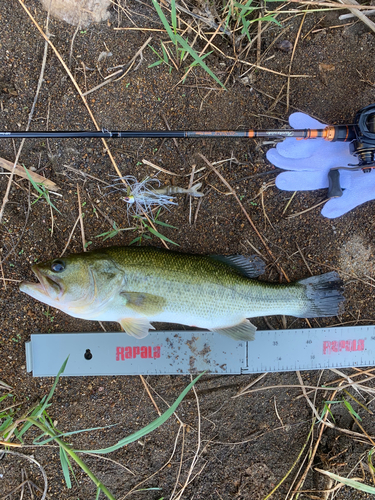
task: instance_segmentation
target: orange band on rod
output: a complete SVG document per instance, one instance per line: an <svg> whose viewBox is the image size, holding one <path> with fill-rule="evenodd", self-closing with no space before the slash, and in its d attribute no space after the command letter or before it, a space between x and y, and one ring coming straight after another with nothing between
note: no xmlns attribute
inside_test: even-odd
<svg viewBox="0 0 375 500"><path fill-rule="evenodd" d="M335 137L335 127L333 126L327 126L323 131L323 138L328 141L333 141Z"/></svg>
<svg viewBox="0 0 375 500"><path fill-rule="evenodd" d="M308 139L313 138L317 138L318 136L318 130L316 129L308 129L308 133L306 138Z"/></svg>
<svg viewBox="0 0 375 500"><path fill-rule="evenodd" d="M255 137L254 130L249 130L248 132L248 136L249 138L253 138Z"/></svg>

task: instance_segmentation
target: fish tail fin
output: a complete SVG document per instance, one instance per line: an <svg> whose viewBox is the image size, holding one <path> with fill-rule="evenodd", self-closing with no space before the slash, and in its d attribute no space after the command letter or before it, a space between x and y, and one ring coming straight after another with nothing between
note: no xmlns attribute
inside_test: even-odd
<svg viewBox="0 0 375 500"><path fill-rule="evenodd" d="M201 188L202 184L200 182L189 188L187 194L194 197L203 197L204 195L204 193L200 192L199 189Z"/></svg>
<svg viewBox="0 0 375 500"><path fill-rule="evenodd" d="M304 301L306 308L298 317L308 318L317 317L326 317L335 316L342 312L344 299L342 293L343 287L343 283L337 272L331 272L324 274L297 281L297 284L305 287L305 297Z"/></svg>

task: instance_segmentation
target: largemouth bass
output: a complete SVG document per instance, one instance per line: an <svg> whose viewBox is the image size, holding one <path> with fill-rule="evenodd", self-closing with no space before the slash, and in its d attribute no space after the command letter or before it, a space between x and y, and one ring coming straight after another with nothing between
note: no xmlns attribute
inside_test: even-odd
<svg viewBox="0 0 375 500"><path fill-rule="evenodd" d="M273 284L253 279L264 272L264 263L257 257L249 259L240 255L230 256L211 256L191 255L149 247L110 247L104 249L73 255L34 265L32 269L40 283L21 283L20 290L40 301L61 310L74 317L90 320L117 321L129 335L139 338L144 338L152 327L151 322L175 323L203 328L226 335L238 340L253 340L256 327L249 322L247 318L269 315L288 315L304 318L333 316L338 314L343 297L341 293L341 280L335 272L312 277L289 284Z"/></svg>

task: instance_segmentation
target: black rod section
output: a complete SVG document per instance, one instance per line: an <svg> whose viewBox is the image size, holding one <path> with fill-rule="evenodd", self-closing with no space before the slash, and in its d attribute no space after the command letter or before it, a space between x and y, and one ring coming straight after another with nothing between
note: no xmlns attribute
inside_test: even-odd
<svg viewBox="0 0 375 500"><path fill-rule="evenodd" d="M273 137L277 138L296 137L307 138L309 135L309 129L274 130L216 131L167 131L163 130L155 131L109 131L104 129L101 131L9 131L11 132L0 131L0 139L3 138L174 138L227 137L243 137L247 138L264 137ZM323 129L320 129L318 136L322 136Z"/></svg>
<svg viewBox="0 0 375 500"><path fill-rule="evenodd" d="M284 139L290 137L305 139L316 138L323 138L330 141L335 140L343 141L352 140L355 136L355 132L353 126L334 126L323 129L291 129L287 130L283 129L268 130L206 131L187 131L181 130L173 131L159 130L137 131L109 131L105 129L101 131L12 131L8 132L4 131L0 131L0 139L9 138L103 138L107 139L114 138L205 138L226 138L230 137L239 138L267 138Z"/></svg>

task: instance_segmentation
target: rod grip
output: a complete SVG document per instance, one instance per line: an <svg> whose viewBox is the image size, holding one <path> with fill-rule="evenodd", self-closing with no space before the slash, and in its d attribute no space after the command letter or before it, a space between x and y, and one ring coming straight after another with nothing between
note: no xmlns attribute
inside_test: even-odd
<svg viewBox="0 0 375 500"><path fill-rule="evenodd" d="M343 195L343 191L340 185L340 173L338 169L330 169L328 173L329 186L328 189L328 198L335 198L340 197Z"/></svg>

